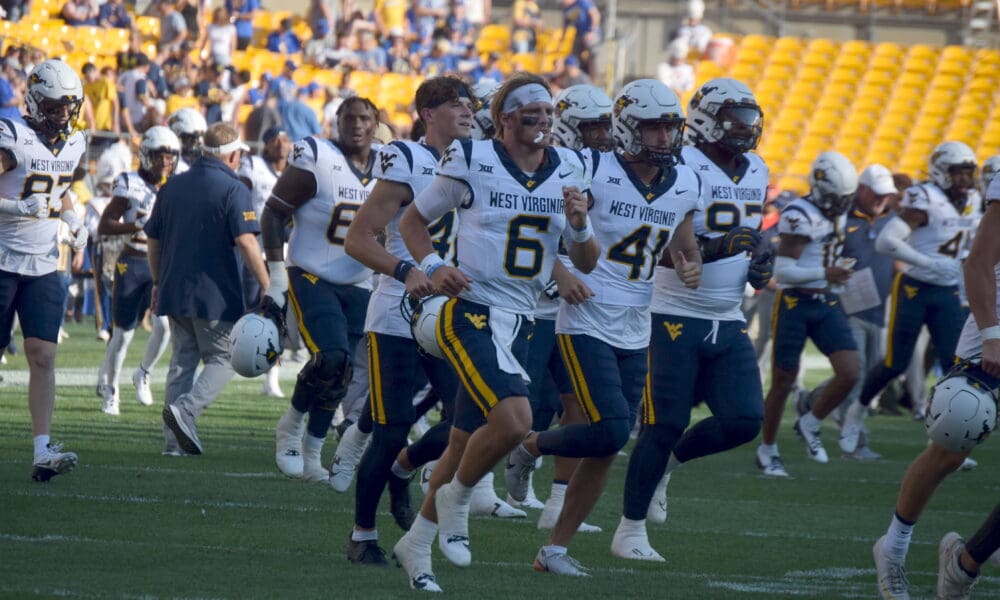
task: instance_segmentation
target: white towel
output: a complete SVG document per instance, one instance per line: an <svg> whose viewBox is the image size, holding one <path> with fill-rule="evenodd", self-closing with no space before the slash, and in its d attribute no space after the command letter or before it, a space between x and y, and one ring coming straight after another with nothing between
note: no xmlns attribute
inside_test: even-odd
<svg viewBox="0 0 1000 600"><path fill-rule="evenodd" d="M512 346L518 335L524 318L515 313L496 307L490 307L490 315L489 324L497 354L498 365L501 370L507 373L520 376L526 384L530 383L530 378L512 352Z"/></svg>

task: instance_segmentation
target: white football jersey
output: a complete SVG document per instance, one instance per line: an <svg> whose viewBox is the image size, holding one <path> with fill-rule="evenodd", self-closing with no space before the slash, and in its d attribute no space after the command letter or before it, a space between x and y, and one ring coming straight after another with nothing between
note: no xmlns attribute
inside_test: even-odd
<svg viewBox="0 0 1000 600"><path fill-rule="evenodd" d="M439 156L437 150L422 143L407 141L394 141L380 149L373 173L376 178L403 184L409 187L414 198L433 181ZM400 313L400 302L405 293L405 285L392 277L378 274L376 278L376 288L371 297L366 318L366 331L409 338L411 334L409 324ZM454 258L454 242L457 231L457 218L453 209L428 226L434 249L446 261L451 262ZM399 232L399 222L409 203L400 207L387 226L385 246L387 251L400 260L414 262Z"/></svg>
<svg viewBox="0 0 1000 600"><path fill-rule="evenodd" d="M973 315L969 314L959 339L956 350L956 356L963 359L970 359L982 354L982 341L978 326ZM991 183L987 191L984 204L988 205L992 202L1000 202L1000 177L995 177ZM997 285L996 313L1000 318L1000 262L995 267L995 274Z"/></svg>
<svg viewBox="0 0 1000 600"><path fill-rule="evenodd" d="M281 173L275 171L265 159L259 156L247 155L241 161L237 175L250 181L253 204L259 220L262 214L265 205Z"/></svg>
<svg viewBox="0 0 1000 600"><path fill-rule="evenodd" d="M500 143L494 140L456 140L445 152L438 166L438 174L463 183L467 188L466 193L457 198L422 193L414 201L422 216L432 221L457 208L460 221L456 241L457 267L473 280L471 290L461 293L462 297L475 302L507 309L523 315L533 315L540 291L550 280L560 237L571 230L564 215L562 187L573 186L585 191L589 188L589 177L579 153L564 148L548 147L543 167L532 174L520 170Z"/></svg>
<svg viewBox="0 0 1000 600"><path fill-rule="evenodd" d="M112 197L122 197L128 202L121 220L125 223L139 223L144 225L152 211L157 195L157 189L142 178L138 172L122 173L115 179L112 190ZM147 252L147 238L144 231L139 230L126 238L124 244L138 251Z"/></svg>
<svg viewBox="0 0 1000 600"><path fill-rule="evenodd" d="M839 216L832 222L811 202L804 198L799 198L790 203L781 213L778 225L778 233L808 237L809 241L804 248L797 262L799 266L804 268L829 267L835 266L842 253L844 241L846 221L846 213ZM823 278L814 281L801 283L796 285L778 284L779 288L796 287L826 289L829 283Z"/></svg>
<svg viewBox="0 0 1000 600"><path fill-rule="evenodd" d="M184 159L179 157L177 160L177 164L173 174L175 175L183 173L190 170L190 166Z"/></svg>
<svg viewBox="0 0 1000 600"><path fill-rule="evenodd" d="M934 270L905 263L902 271L910 277L929 284L944 286L958 285L961 274L961 260L966 244L974 229L976 220L974 203L968 202L962 214L937 186L929 182L910 187L904 193L901 207L923 211L927 215L928 223L912 231L906 240L917 251L935 260L944 258L953 261L953 268L946 275Z"/></svg>
<svg viewBox="0 0 1000 600"><path fill-rule="evenodd" d="M17 164L14 168L0 175L0 197L11 199L22 199L36 193L45 194L49 198L50 217L46 219L0 214L0 270L33 276L45 275L56 270L58 266L58 249L57 238L60 222L58 218L62 197L71 184L74 171L86 151L86 141L82 132L77 132L51 146L30 127L23 123L0 118L0 150L8 153Z"/></svg>
<svg viewBox="0 0 1000 600"><path fill-rule="evenodd" d="M760 157L752 153L746 153L738 174L727 173L693 145L682 148L682 159L700 178L705 209L694 216L695 235L701 238L720 238L733 227L747 227L759 230L769 177L769 169ZM656 313L714 320L745 320L741 307L747 280L747 271L750 261L749 253L744 253L703 264L699 286L693 289L685 287L673 269L658 267L654 278Z"/></svg>
<svg viewBox="0 0 1000 600"><path fill-rule="evenodd" d="M638 178L617 153L609 152L594 156L594 168L591 186L594 203L589 212L596 238L602 249L596 267L587 275L573 268L573 273L593 291L594 296L579 305L561 304L556 323L556 333L590 335L618 348L634 349L648 346L650 329L650 304L653 294L653 273L674 232L688 214L702 209L700 182L692 170L683 164L668 171L662 180L649 187Z"/></svg>
<svg viewBox="0 0 1000 600"><path fill-rule="evenodd" d="M373 145L365 172L358 171L335 142L312 135L294 144L289 165L314 173L317 189L316 196L297 208L293 216L294 224L289 242L287 262L331 283L344 284L356 284L362 287L369 287L372 271L344 252L345 235L356 213L374 186L372 168L377 158L377 147Z"/></svg>

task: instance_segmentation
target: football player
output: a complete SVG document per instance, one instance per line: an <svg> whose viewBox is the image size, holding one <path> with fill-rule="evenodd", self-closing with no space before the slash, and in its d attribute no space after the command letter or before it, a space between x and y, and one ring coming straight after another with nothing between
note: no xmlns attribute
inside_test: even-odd
<svg viewBox="0 0 1000 600"><path fill-rule="evenodd" d="M674 267L683 286L697 288L702 264L693 226L695 212L701 210L701 184L691 168L677 163L683 142L684 114L677 95L659 80L643 79L627 84L615 98L612 121L616 151L591 155L593 208L589 211L598 243L605 249L591 274L573 270L594 295L583 303L561 303L556 322L557 342L586 421L530 435L510 453L506 467L508 490L515 499L523 498L528 476L537 456L548 454L582 459L569 480L564 506L548 540L535 557L535 569L564 575L585 576L587 570L567 554L566 547L603 492L609 468L628 440L646 380L654 267L662 261Z"/></svg>
<svg viewBox="0 0 1000 600"><path fill-rule="evenodd" d="M558 348L555 330L560 299L572 303L580 303L593 295L593 291L568 269L568 256L561 252L553 269L553 279L540 296L535 313L535 328L530 344L527 370L531 381L529 389L533 412L533 431L548 430L556 413L560 413L560 426L586 422L586 418L575 398L571 381ZM592 85L582 84L566 88L556 96L553 130L554 143L582 153L585 160L593 158L590 149L608 153L613 147L611 128L612 101L603 90ZM553 528L562 510L569 481L579 462L577 458L555 456L550 494L542 508L537 528L549 530ZM529 476L528 490L523 506L536 507L540 504L534 494ZM586 523L580 523L580 532L600 532L602 528Z"/></svg>
<svg viewBox="0 0 1000 600"><path fill-rule="evenodd" d="M440 590L431 571L431 546L440 526L440 548L448 559L459 565L471 564L467 522L471 497L475 484L530 431L531 415L524 364L534 309L543 285L550 280L560 237L565 234L571 261L584 272L593 269L600 251L587 216L588 179L582 158L573 151L549 146L553 110L551 93L542 77L518 73L503 84L493 99L492 114L498 137L492 140L456 140L443 155L434 180L405 211L398 227L410 253L438 291L450 296L437 319L437 342L462 383L455 405L453 436L432 475L431 489L414 524L393 549L415 589ZM459 220L456 246L457 266L449 265L434 252L427 225L456 208Z"/></svg>
<svg viewBox="0 0 1000 600"><path fill-rule="evenodd" d="M181 144L181 156L176 169L177 174L185 172L201 155L201 150L204 135L207 130L207 123L202 113L193 108L181 108L169 116L166 124L177 136Z"/></svg>
<svg viewBox="0 0 1000 600"><path fill-rule="evenodd" d="M776 443L777 432L788 394L794 384L806 338L810 338L831 363L833 375L812 409L796 421L795 430L804 440L808 456L819 463L829 462L819 431L820 421L842 402L858 380L859 362L856 344L837 296L838 289L851 277L850 262L841 259L847 211L857 190L858 178L856 169L847 158L836 152L823 152L813 162L809 176L810 190L805 197L795 200L782 211L778 227L780 238L774 270L778 288L772 322L772 370L771 387L766 397L761 442L756 452L756 462L766 476L788 477Z"/></svg>
<svg viewBox="0 0 1000 600"><path fill-rule="evenodd" d="M756 438L763 415L763 395L756 357L741 308L746 284L761 290L770 280L772 258L769 252L750 257L760 241L759 231L769 176L768 166L753 152L762 134L763 113L748 86L736 80L721 78L708 81L693 96L688 108L685 133L689 144L681 150L682 162L698 175L705 210L694 215L694 229L702 249L702 273L699 287L690 289L672 268L657 267L654 277L649 373L644 400L644 426L630 457L625 486L624 513L612 542L611 553L622 558L660 561L664 560L648 543L645 520L662 523L666 518L666 488L673 469L689 460L726 451ZM689 428L692 407L703 400L713 414Z"/></svg>
<svg viewBox="0 0 1000 600"><path fill-rule="evenodd" d="M378 109L368 98L354 97L345 100L337 110L339 141L312 136L304 138L294 145L288 167L282 172L265 207L261 221L265 252L272 280L266 294L280 307L284 307L286 291L311 358L299 373L288 411L280 418L276 430L276 463L283 474L308 481L326 482L330 476L321 464L322 448L336 409L346 392L352 373L352 355L362 334L370 289L371 271L344 252L346 230L375 183L373 171L378 149L372 142L378 122ZM284 260L285 225L293 218L295 223L289 243L287 273Z"/></svg>
<svg viewBox="0 0 1000 600"><path fill-rule="evenodd" d="M153 285L147 255L147 238L143 228L151 213L159 189L173 173L180 157L181 145L175 134L166 126L153 126L144 133L139 147L140 165L137 171L124 173L115 178L112 191L112 199L100 218L98 229L100 235L125 235L124 246L116 262L112 296L113 331L98 378L97 390L103 401L101 409L105 414L118 415L120 411L118 383L120 372L137 325L148 308ZM149 385L149 374L165 350L169 339L169 321L166 315L152 315L153 329L143 358L133 377L137 401L144 406L152 406L153 400Z"/></svg>
<svg viewBox="0 0 1000 600"><path fill-rule="evenodd" d="M895 276L891 290L886 352L884 360L868 369L859 398L847 409L839 444L844 453L856 451L869 403L893 379L905 370L910 362L916 341L922 327L927 326L941 367L947 369L954 363L955 349L965 316L959 296L962 252L965 243L974 230L976 214L979 208L975 174L977 167L976 155L965 143L951 141L936 146L929 163L930 181L905 189L900 213L887 223L876 239L876 250L889 255L904 264L903 270Z"/></svg>
<svg viewBox="0 0 1000 600"><path fill-rule="evenodd" d="M468 139L474 99L470 89L460 80L450 77L438 77L425 80L416 91L415 106L427 132L419 142L395 141L381 148L373 171L378 181L347 232L345 251L380 274L368 308L365 327L368 339L370 406L373 423L372 439L359 464L356 490L355 525L347 543L347 559L356 564L387 565L384 551L377 545L376 512L384 488L389 485L391 511L399 526L408 530L414 518L408 488L412 469L406 469L395 460L407 444L407 435L417 416L412 400L415 387L422 386L421 369L447 404L453 400L458 382L444 361L419 352L400 307L405 295L418 300L434 293L430 280L415 265L399 233L398 223L407 206L432 182L439 157L455 139ZM454 259L455 211L450 211L428 225L436 255L449 262ZM450 421L443 422L424 437L437 448L435 459L446 445ZM384 247L376 238L385 231Z"/></svg>
<svg viewBox="0 0 1000 600"><path fill-rule="evenodd" d="M25 95L26 114L23 122L0 118L0 355L10 342L13 319L17 314L24 337L23 347L29 367L28 405L31 414L34 445L32 480L44 482L75 467L78 456L49 439L55 402L55 360L59 329L62 321L66 290L58 274L58 237L61 219L69 225L74 251L81 251L86 247L87 231L66 194L74 171L86 152L86 141L83 134L73 129L84 100L82 83L73 69L60 60L46 60L37 65L28 77Z"/></svg>
<svg viewBox="0 0 1000 600"><path fill-rule="evenodd" d="M1000 280L1000 237L991 234L1000 228L1000 178L994 178L985 194L986 209L972 248L963 268L971 312L960 334L955 353L960 361L954 372L974 373L974 382L963 394L974 397L986 391L995 403L1000 382L1000 294L997 287ZM948 449L933 440L909 466L901 483L893 517L885 534L876 541L873 550L879 589L883 598L909 600L908 587L904 566L914 526L937 488L946 477L960 467L978 442L985 438L985 434L960 450ZM952 564L950 582L946 581L944 589L970 587L975 580L976 572L955 570ZM994 525L990 551L978 545L976 561L981 563L995 552L997 543L995 510L991 518ZM965 412L941 411L939 415L933 414L933 397L929 419L944 420L969 418ZM942 552L940 560L955 560L953 548L946 548L946 535L941 544L943 550L948 550L949 556ZM939 597L967 598L968 588L963 594L945 595L942 589L942 580L939 575ZM948 426L943 422L936 426Z"/></svg>
<svg viewBox="0 0 1000 600"><path fill-rule="evenodd" d="M262 216L265 205L278 178L287 165L292 144L286 132L281 127L272 127L263 133L262 140L264 145L260 155L247 155L243 157L237 175L250 188L258 218ZM273 397L284 397L279 385L280 371L279 365L275 364L267 373L261 387L261 394ZM244 296L248 306L254 305L259 297L259 289L254 278L245 272L244 277Z"/></svg>

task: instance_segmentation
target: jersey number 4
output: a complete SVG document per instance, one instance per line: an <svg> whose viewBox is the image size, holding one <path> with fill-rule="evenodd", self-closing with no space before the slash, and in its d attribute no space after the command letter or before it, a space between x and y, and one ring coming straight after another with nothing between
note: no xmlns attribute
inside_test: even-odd
<svg viewBox="0 0 1000 600"><path fill-rule="evenodd" d="M957 257L961 248L961 244L963 237L964 231L959 231L956 235L949 240L938 247L937 251L939 254L953 258Z"/></svg>
<svg viewBox="0 0 1000 600"><path fill-rule="evenodd" d="M639 280L647 259L646 250L649 246L649 239L653 229L648 225L643 225L638 228L608 249L607 260L630 266L628 280ZM656 265L670 237L670 229L660 229L650 255L649 269L645 279L652 277Z"/></svg>

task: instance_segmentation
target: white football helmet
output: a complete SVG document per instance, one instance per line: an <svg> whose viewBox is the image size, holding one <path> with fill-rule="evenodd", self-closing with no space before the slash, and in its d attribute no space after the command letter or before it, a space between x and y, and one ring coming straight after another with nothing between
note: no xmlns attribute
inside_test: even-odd
<svg viewBox="0 0 1000 600"><path fill-rule="evenodd" d="M729 78L715 78L703 84L692 98L688 107L685 134L688 141L692 143L717 144L739 154L753 150L758 145L762 131L763 121L763 113L751 90L742 82Z"/></svg>
<svg viewBox="0 0 1000 600"><path fill-rule="evenodd" d="M283 350L278 327L272 320L258 313L252 312L244 315L235 323L231 331L229 340L230 362L235 372L245 377L255 377L269 370L277 361Z"/></svg>
<svg viewBox="0 0 1000 600"><path fill-rule="evenodd" d="M411 331L413 338L425 352L439 359L445 358L441 349L438 344L436 331L438 318L444 304L449 298L442 295L433 295L420 301L409 316Z"/></svg>
<svg viewBox="0 0 1000 600"><path fill-rule="evenodd" d="M952 186L951 169L958 166L977 168L977 162L976 155L969 146L962 142L954 141L948 141L938 145L932 154L929 163L929 172L930 178L941 190L949 190Z"/></svg>
<svg viewBox="0 0 1000 600"><path fill-rule="evenodd" d="M858 175L855 166L843 155L834 151L828 151L820 154L813 163L809 175L810 190L808 199L828 216L833 217L838 216L846 212L852 202L858 186Z"/></svg>
<svg viewBox="0 0 1000 600"><path fill-rule="evenodd" d="M997 396L995 390L990 389L987 383L981 379L975 367L968 369L956 369L938 381L931 392L925 422L929 437L935 444L954 452L967 452L984 441L996 425Z"/></svg>
<svg viewBox="0 0 1000 600"><path fill-rule="evenodd" d="M980 177L980 191L984 198L989 187L993 180L1000 171L1000 153L987 159L982 165Z"/></svg>
<svg viewBox="0 0 1000 600"><path fill-rule="evenodd" d="M72 132L84 99L82 82L74 70L61 60L51 59L39 63L28 76L25 101L29 119L33 126L50 135L68 135ZM64 123L60 113L68 105L69 115Z"/></svg>
<svg viewBox="0 0 1000 600"><path fill-rule="evenodd" d="M176 168L181 150L181 144L175 133L165 126L155 126L150 128L143 134L139 149L140 167L149 174L157 167L154 163L154 155L159 152L168 152L174 155L174 168Z"/></svg>
<svg viewBox="0 0 1000 600"><path fill-rule="evenodd" d="M470 135L472 139L477 140L492 139L495 134L495 126L492 119L491 110L491 102L500 86L494 79L484 79L474 85L472 90L478 102L477 107L474 111Z"/></svg>
<svg viewBox="0 0 1000 600"><path fill-rule="evenodd" d="M581 84L568 87L560 92L554 100L555 112L552 133L556 141L563 146L577 151L586 147L580 126L602 123L610 129L612 106L612 101L604 91L594 85ZM607 151L611 148L598 148L598 150Z"/></svg>
<svg viewBox="0 0 1000 600"><path fill-rule="evenodd" d="M613 135L618 150L654 163L671 164L676 163L683 141L684 113L676 93L663 83L654 79L639 79L626 85L615 98L612 117ZM643 145L640 124L653 122L666 123L676 128L669 146L665 148L653 148Z"/></svg>
<svg viewBox="0 0 1000 600"><path fill-rule="evenodd" d="M167 124L180 140L182 156L187 160L191 161L199 156L203 137L207 129L207 123L203 115L198 111L192 108L181 108L169 116Z"/></svg>

